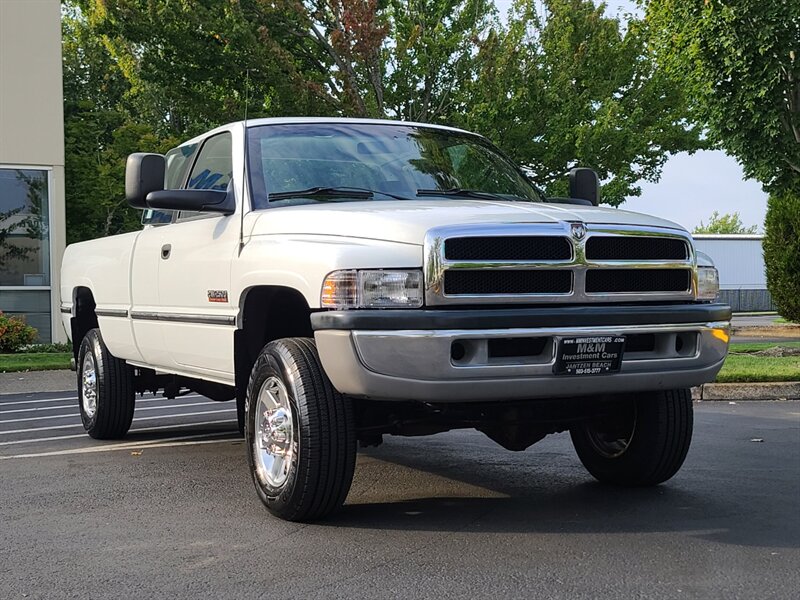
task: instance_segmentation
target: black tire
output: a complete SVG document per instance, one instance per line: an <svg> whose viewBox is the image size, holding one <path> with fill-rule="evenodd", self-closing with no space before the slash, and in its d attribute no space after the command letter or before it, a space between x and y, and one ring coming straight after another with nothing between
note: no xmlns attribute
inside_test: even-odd
<svg viewBox="0 0 800 600"><path fill-rule="evenodd" d="M97 439L114 439L124 437L131 425L135 406L134 373L132 368L124 361L113 356L103 342L100 330L95 328L86 333L79 348L77 364L78 402L83 426L90 437ZM88 368L94 366L94 386L89 380L84 387L84 377L90 377L91 373ZM94 389L95 403L87 400Z"/></svg>
<svg viewBox="0 0 800 600"><path fill-rule="evenodd" d="M252 369L247 391L245 434L248 452L248 463L258 496L272 514L289 521L312 521L330 515L342 506L351 486L356 461L356 436L354 410L351 401L336 391L322 369L314 341L307 338L287 338L268 343L262 350ZM260 432L268 428L266 414L275 414L277 410L273 405L263 412L258 410L260 394L268 389L274 392L272 398L280 395L291 408L291 429L282 421L277 439L284 444L283 457L291 451L290 459L281 458L283 466L276 479L286 479L271 486L264 462L259 462L264 450L258 445L274 447L260 434L256 439L257 421ZM284 434L289 430L292 436L288 444Z"/></svg>
<svg viewBox="0 0 800 600"><path fill-rule="evenodd" d="M670 479L681 468L690 446L693 427L693 410L690 389L679 389L667 391L648 392L635 395L616 416L596 421L584 423L571 429L571 437L579 458L591 475L601 482L630 487L643 487L656 485Z"/></svg>

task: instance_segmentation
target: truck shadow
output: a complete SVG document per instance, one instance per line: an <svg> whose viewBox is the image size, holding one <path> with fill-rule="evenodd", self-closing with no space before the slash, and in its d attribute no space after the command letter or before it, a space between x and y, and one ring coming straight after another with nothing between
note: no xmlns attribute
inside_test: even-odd
<svg viewBox="0 0 800 600"><path fill-rule="evenodd" d="M458 445L437 443L426 445L397 439L362 456L353 493L343 511L324 524L333 527L442 532L578 534L681 533L692 538L738 546L800 548L800 523L796 511L796 502L777 489L773 495L760 488L761 483L705 473L689 464L671 481L653 488L625 489L596 483L584 470L564 439L537 457L536 449L503 459L503 450L478 442L486 460L475 460L476 444L472 440L460 454ZM792 481L785 481L786 490L792 489Z"/></svg>

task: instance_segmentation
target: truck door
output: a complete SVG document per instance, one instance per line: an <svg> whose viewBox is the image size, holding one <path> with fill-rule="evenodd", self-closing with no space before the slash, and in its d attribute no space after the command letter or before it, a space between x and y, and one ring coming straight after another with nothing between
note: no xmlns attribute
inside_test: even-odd
<svg viewBox="0 0 800 600"><path fill-rule="evenodd" d="M238 247L240 222L238 215L181 212L176 223L161 228L158 253L159 323L165 348L170 356L175 372L192 374L227 383L233 383L233 340L238 309L237 299L229 297L231 264ZM223 132L205 139L189 175L186 188L232 190L232 136L230 132Z"/></svg>
<svg viewBox="0 0 800 600"><path fill-rule="evenodd" d="M144 363L152 367L163 368L171 366L173 362L169 351L165 344L161 321L157 318L160 312L159 269L164 240L172 236L167 232L173 225L171 216L162 212L157 219L148 221L146 226L137 238L131 262L131 316L135 342ZM179 189L185 187L189 171L197 154L199 143L182 144L166 154L165 189Z"/></svg>

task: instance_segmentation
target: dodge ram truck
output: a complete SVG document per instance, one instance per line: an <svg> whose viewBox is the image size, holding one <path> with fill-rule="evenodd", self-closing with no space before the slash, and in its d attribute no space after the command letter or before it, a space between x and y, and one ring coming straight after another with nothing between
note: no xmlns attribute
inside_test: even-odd
<svg viewBox="0 0 800 600"><path fill-rule="evenodd" d="M731 311L717 302L718 276L710 258L695 250L690 234L674 222L599 205L599 176L587 167L570 170L568 198L546 198L523 170L482 136L445 126L379 120L288 118L231 123L194 138L163 155L138 153L127 158L126 201L144 212L142 230L68 246L63 260L61 290L63 323L72 340L82 422L89 436L100 439L124 437L131 425L137 394L154 393L170 398L192 391L219 401L235 401L255 490L270 512L287 520L319 520L343 505L353 478L358 446L378 445L385 435L426 435L458 428L474 428L509 450L522 451L551 433L568 431L582 465L600 482L625 486L654 486L678 472L689 449L693 426L690 387L714 380L727 354Z"/></svg>

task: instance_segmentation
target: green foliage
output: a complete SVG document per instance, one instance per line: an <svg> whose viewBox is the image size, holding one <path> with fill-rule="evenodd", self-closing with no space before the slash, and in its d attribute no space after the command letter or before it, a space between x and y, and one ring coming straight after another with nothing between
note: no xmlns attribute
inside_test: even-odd
<svg viewBox="0 0 800 600"><path fill-rule="evenodd" d="M139 122L133 117L126 100L130 87L119 66L81 12L72 5L67 5L62 16L62 34L65 104L66 202L67 233L68 243L130 231L140 227L140 213L128 206L124 198L124 170L127 154L139 151L164 151L176 143L176 139L157 135L153 125Z"/></svg>
<svg viewBox="0 0 800 600"><path fill-rule="evenodd" d="M774 193L769 198L765 226L765 237L763 243L764 258L769 290L780 314L789 321L800 322L800 193L787 192L782 194Z"/></svg>
<svg viewBox="0 0 800 600"><path fill-rule="evenodd" d="M795 0L650 0L647 4L647 20L651 27L653 45L659 61L693 101L693 108L698 118L706 124L709 136L742 163L746 176L760 180L771 192L797 188L800 177L800 7Z"/></svg>
<svg viewBox="0 0 800 600"><path fill-rule="evenodd" d="M700 225L695 228L693 233L698 234L755 234L759 226L755 225L745 227L738 212L724 214L720 215L718 211L714 211L709 219L708 224L701 221Z"/></svg>
<svg viewBox="0 0 800 600"><path fill-rule="evenodd" d="M533 180L549 195L567 195L566 172L575 165L595 168L603 181L603 202L617 206L628 196L640 195L640 181L657 181L668 154L704 148L698 130L687 125L683 93L655 69L647 50L646 24L633 18L624 27L617 19L604 15L604 5L585 0L545 0L546 18L536 12L534 2L517 1L507 27L494 32L480 45L478 76L470 86L465 126L488 135L517 160L529 167Z"/></svg>
<svg viewBox="0 0 800 600"><path fill-rule="evenodd" d="M26 345L31 344L36 340L38 333L36 329L28 325L20 318L8 316L4 314L0 310L0 353L11 353L16 352L22 347Z"/></svg>
<svg viewBox="0 0 800 600"><path fill-rule="evenodd" d="M477 77L480 60L474 51L475 45L488 36L493 26L497 27L494 17L494 4L488 0L418 0L414 2L403 0L390 0L388 9L391 41L384 50L389 68L386 77L386 108L390 116L413 121L451 123L463 113L472 109L471 99L464 96L464 89Z"/></svg>

